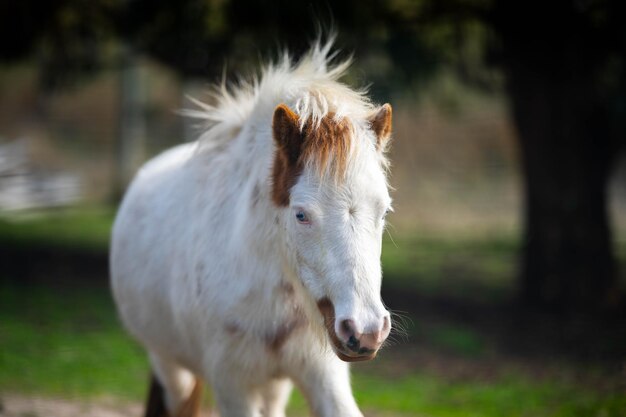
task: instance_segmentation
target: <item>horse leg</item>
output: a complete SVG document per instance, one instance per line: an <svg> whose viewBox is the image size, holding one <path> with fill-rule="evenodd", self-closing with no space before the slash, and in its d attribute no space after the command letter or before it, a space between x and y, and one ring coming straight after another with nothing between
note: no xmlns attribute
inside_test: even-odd
<svg viewBox="0 0 626 417"><path fill-rule="evenodd" d="M150 385L146 407L146 410L144 416L147 417L169 417L165 404L163 387L157 379L153 373L151 377Z"/></svg>
<svg viewBox="0 0 626 417"><path fill-rule="evenodd" d="M202 384L193 373L171 361L155 354L150 354L150 360L152 367L154 373L152 379L145 417L197 417L199 414L199 409L202 390Z"/></svg>
<svg viewBox="0 0 626 417"><path fill-rule="evenodd" d="M299 373L293 376L294 380L308 401L312 412L316 417L330 417L334 416L351 417L363 417L355 401L351 390L348 364L339 360L337 357L328 355L309 362L299 369Z"/></svg>
<svg viewBox="0 0 626 417"><path fill-rule="evenodd" d="M263 417L285 417L285 411L292 389L293 384L290 380L285 378L286 379L276 379L269 381L267 385L264 386L262 390L263 404Z"/></svg>
<svg viewBox="0 0 626 417"><path fill-rule="evenodd" d="M262 396L260 392L241 383L243 381L236 378L226 372L219 372L215 377L211 378L213 390L220 417L261 417L262 401Z"/></svg>

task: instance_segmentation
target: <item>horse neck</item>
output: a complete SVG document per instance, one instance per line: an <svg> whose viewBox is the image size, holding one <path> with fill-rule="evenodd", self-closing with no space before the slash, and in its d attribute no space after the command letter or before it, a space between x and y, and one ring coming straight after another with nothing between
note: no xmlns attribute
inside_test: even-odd
<svg viewBox="0 0 626 417"><path fill-rule="evenodd" d="M276 206L271 199L271 181L270 177L275 149L269 130L262 130L254 132L244 129L236 139L230 151L229 159L232 163L229 175L233 176L232 187L232 192L237 195L234 199L235 217L233 228L243 244L263 256L270 256L269 252L283 251L285 243L281 231L281 208Z"/></svg>

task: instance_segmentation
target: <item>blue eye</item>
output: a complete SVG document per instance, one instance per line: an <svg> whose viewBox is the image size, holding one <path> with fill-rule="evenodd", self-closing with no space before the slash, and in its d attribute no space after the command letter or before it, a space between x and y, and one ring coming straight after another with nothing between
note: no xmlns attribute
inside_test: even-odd
<svg viewBox="0 0 626 417"><path fill-rule="evenodd" d="M301 210L300 210L296 212L296 217L299 223L309 223L309 220L306 214Z"/></svg>

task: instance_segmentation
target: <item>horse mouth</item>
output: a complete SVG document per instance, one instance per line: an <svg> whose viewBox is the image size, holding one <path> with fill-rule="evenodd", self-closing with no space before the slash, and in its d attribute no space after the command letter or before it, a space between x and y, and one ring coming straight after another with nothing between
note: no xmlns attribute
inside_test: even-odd
<svg viewBox="0 0 626 417"><path fill-rule="evenodd" d="M322 314L324 321L324 325L328 335L332 343L332 347L334 352L338 358L346 362L353 362L368 361L373 359L377 356L377 351L368 349L356 352L350 351L338 337L335 331L334 326L335 316L333 303L327 298L322 298L317 304L319 309Z"/></svg>
<svg viewBox="0 0 626 417"><path fill-rule="evenodd" d="M377 354L377 351L369 354L365 355L358 354L360 355L349 354L344 351L341 351L334 347L334 351L337 356L342 360L346 362L356 362L367 361L371 360L375 358Z"/></svg>

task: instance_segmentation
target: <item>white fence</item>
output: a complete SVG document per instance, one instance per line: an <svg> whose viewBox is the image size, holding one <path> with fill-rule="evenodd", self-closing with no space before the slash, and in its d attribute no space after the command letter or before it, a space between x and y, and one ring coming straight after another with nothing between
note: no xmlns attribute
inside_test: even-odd
<svg viewBox="0 0 626 417"><path fill-rule="evenodd" d="M52 172L34 167L29 158L28 149L28 140L21 139L16 141L0 144L0 210L7 211L64 206L77 202L81 196L81 181L77 174L62 172Z"/></svg>

